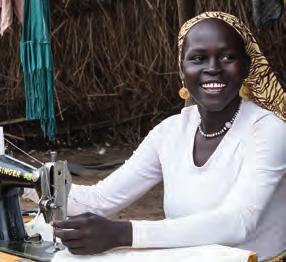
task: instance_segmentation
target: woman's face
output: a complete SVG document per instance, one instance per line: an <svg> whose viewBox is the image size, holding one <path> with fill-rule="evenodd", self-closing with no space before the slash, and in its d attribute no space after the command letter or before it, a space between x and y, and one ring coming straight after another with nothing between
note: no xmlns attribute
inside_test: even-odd
<svg viewBox="0 0 286 262"><path fill-rule="evenodd" d="M239 95L239 90L244 79L248 75L250 60L245 51L243 40L237 32L230 26L221 20L215 19L206 19L193 26L189 31L184 41L181 74L183 80L186 88L191 92L193 98L198 105L208 111L221 111L234 99Z"/></svg>

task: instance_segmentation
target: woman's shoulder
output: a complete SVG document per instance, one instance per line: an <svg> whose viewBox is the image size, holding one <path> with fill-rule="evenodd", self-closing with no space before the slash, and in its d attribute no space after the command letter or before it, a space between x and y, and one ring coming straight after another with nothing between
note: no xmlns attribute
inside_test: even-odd
<svg viewBox="0 0 286 262"><path fill-rule="evenodd" d="M260 162L260 164L267 165L274 167L275 166L280 168L283 166L285 169L286 153L286 122L281 119L272 112L268 110L264 109L257 105L252 102L248 101L245 105L244 110L245 115L245 119L251 119L251 121L245 121L251 123L246 125L247 129L240 130L239 135L244 143L241 144L247 148L245 153L249 155L253 152L254 154ZM247 118L247 112L252 118ZM254 149L255 151L251 151ZM243 126L243 120L242 123Z"/></svg>
<svg viewBox="0 0 286 262"><path fill-rule="evenodd" d="M242 114L240 118L241 120L239 126L238 132L238 136L248 144L250 144L255 141L264 144L266 144L270 147L275 147L279 151L285 151L286 145L286 122L281 119L272 112L257 105L251 101L247 101L242 109Z"/></svg>
<svg viewBox="0 0 286 262"><path fill-rule="evenodd" d="M270 129L280 127L284 129L286 128L286 122L281 119L271 111L268 110L263 108L251 101L244 101L245 107L244 105L244 109L242 112L243 116L242 119L248 117L252 118L251 119L250 123L254 125L261 124L265 124L265 128Z"/></svg>

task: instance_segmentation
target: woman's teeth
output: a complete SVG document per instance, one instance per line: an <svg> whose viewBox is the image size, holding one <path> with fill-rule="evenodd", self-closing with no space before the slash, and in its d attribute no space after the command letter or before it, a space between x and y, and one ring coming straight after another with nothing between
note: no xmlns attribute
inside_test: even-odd
<svg viewBox="0 0 286 262"><path fill-rule="evenodd" d="M226 84L218 82L213 82L209 83L205 83L201 85L204 91L205 92L209 94L214 94L214 95L218 94L223 91L223 90L226 85Z"/></svg>
<svg viewBox="0 0 286 262"><path fill-rule="evenodd" d="M226 86L224 83L217 83L213 82L215 83L206 83L202 84L202 87L208 89L212 88L215 89L220 89Z"/></svg>

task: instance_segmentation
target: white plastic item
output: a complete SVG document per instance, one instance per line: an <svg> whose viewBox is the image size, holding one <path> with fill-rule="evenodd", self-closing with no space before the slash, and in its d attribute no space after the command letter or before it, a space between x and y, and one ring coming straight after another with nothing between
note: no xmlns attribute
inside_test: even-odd
<svg viewBox="0 0 286 262"><path fill-rule="evenodd" d="M5 153L5 149L4 138L3 127L0 127L0 155L4 155Z"/></svg>

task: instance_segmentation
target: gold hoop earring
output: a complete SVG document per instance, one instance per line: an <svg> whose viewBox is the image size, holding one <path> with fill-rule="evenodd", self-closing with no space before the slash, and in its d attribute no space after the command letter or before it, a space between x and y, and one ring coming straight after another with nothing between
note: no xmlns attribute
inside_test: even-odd
<svg viewBox="0 0 286 262"><path fill-rule="evenodd" d="M242 86L239 91L240 98L241 97L245 99L245 100L249 100L249 90L247 86L243 85Z"/></svg>
<svg viewBox="0 0 286 262"><path fill-rule="evenodd" d="M183 86L184 87L180 88L179 93L180 98L184 100L186 100L191 98L191 95L188 89Z"/></svg>

